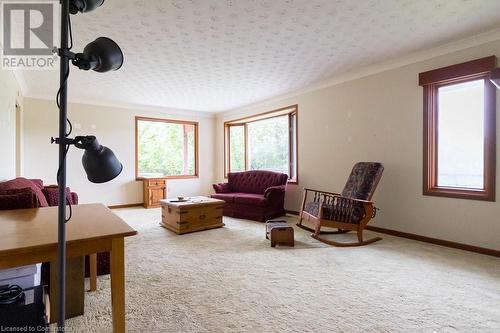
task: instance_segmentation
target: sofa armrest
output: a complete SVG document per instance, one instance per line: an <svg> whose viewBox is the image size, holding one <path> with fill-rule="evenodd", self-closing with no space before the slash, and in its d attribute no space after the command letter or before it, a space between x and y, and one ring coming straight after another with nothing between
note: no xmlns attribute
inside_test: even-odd
<svg viewBox="0 0 500 333"><path fill-rule="evenodd" d="M221 183L217 184L213 184L213 187L216 193L229 193L231 192L230 188L229 183Z"/></svg>
<svg viewBox="0 0 500 333"><path fill-rule="evenodd" d="M41 189L43 189L44 185L43 184L43 180L39 179L29 179L29 180Z"/></svg>
<svg viewBox="0 0 500 333"><path fill-rule="evenodd" d="M286 189L286 185L281 185L277 186L272 186L266 189L264 193L264 197L268 199L276 197L280 197L280 196L284 195Z"/></svg>

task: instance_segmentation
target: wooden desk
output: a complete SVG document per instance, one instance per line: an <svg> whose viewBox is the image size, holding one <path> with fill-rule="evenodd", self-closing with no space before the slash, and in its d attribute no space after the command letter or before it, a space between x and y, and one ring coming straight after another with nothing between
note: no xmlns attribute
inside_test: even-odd
<svg viewBox="0 0 500 333"><path fill-rule="evenodd" d="M135 235L137 232L102 204L73 205L73 217L66 225L67 257L76 257L99 252L110 252L111 262L111 285L113 328L114 332L125 332L125 294L124 249L124 237ZM0 211L0 269L3 269L49 261L53 262L57 261L57 207L49 207L45 208ZM55 304L51 302L51 315L56 312Z"/></svg>

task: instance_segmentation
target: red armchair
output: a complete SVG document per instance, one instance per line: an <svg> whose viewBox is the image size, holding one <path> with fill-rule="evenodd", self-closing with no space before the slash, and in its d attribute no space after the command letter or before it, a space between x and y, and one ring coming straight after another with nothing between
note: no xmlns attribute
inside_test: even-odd
<svg viewBox="0 0 500 333"><path fill-rule="evenodd" d="M0 210L22 209L54 206L58 206L58 185L44 186L43 181L39 179L28 179L19 177L12 180L0 182ZM105 275L110 273L110 260L109 253L97 253L97 275ZM71 192L69 188L66 188L66 194L69 204L74 205L78 205L78 196L76 192ZM45 262L42 266L42 282L48 284L49 280L50 264ZM85 276L89 277L90 273L89 264L89 256L85 257Z"/></svg>
<svg viewBox="0 0 500 333"><path fill-rule="evenodd" d="M19 177L12 180L0 182L0 210L32 208L54 206L58 205L58 186L44 186L42 180L38 179L28 179ZM66 188L67 197L70 204L74 205L78 204L78 196L75 192L71 192L69 188Z"/></svg>
<svg viewBox="0 0 500 333"><path fill-rule="evenodd" d="M249 219L263 222L270 219L285 215L284 202L286 188L288 177L286 174L268 171L254 170L253 171L229 173L227 183L214 184L213 187L216 193L210 196L213 198L220 199L225 201L223 211L223 215L239 218Z"/></svg>

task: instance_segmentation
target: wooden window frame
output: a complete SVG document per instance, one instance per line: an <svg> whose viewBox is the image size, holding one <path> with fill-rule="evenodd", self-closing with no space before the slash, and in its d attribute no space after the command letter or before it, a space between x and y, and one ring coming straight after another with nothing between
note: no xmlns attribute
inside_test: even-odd
<svg viewBox="0 0 500 333"><path fill-rule="evenodd" d="M227 163L226 160L227 165L227 169L225 168L225 176L227 179L227 174L226 170L232 170L231 169L231 163L230 154L231 148L230 131L232 127L243 127L244 135L244 167L245 171L247 169L248 161L248 157L247 150L248 146L247 135L248 132L246 124L227 124L227 138L228 136L227 143Z"/></svg>
<svg viewBox="0 0 500 333"><path fill-rule="evenodd" d="M141 181L145 179L190 179L199 178L199 122L160 118L156 118L137 116L135 118L135 174L136 180ZM138 121L160 122L187 125L193 125L195 133L194 141L195 149L194 155L195 155L195 171L193 175L178 175L174 176L154 177L143 177L139 176L138 163Z"/></svg>
<svg viewBox="0 0 500 333"><path fill-rule="evenodd" d="M423 113L423 195L476 200L495 201L496 163L496 89L489 79L489 74L496 64L496 56L491 56L426 72L419 74L419 85L423 87ZM440 87L482 79L485 81L484 94L484 189L479 189L437 186L438 164L438 91Z"/></svg>
<svg viewBox="0 0 500 333"><path fill-rule="evenodd" d="M288 115L289 119L289 130L291 130L291 115L295 115L296 119L295 138L296 147L295 154L296 165L295 166L295 171L296 177L288 179L288 184L298 184L299 173L298 152L298 113L299 109L297 104L253 115L224 122L224 177L227 178L227 175L230 169L230 138L229 140L230 132L230 127L239 126L244 126L244 132L245 158L244 167L245 171L248 171L248 153L249 155L248 146L248 124L257 121ZM292 150L293 142L292 133L289 137L289 173L291 173L293 161Z"/></svg>

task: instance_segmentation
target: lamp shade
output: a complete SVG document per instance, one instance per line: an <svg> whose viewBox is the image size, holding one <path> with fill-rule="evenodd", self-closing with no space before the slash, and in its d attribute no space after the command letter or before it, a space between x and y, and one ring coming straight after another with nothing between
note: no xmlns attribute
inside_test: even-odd
<svg viewBox="0 0 500 333"><path fill-rule="evenodd" d="M71 14L76 14L79 12L83 13L91 11L101 6L104 2L104 0L70 0L70 9L69 9Z"/></svg>
<svg viewBox="0 0 500 333"><path fill-rule="evenodd" d="M87 136L85 137L78 137L74 139L79 141L75 145L75 146L82 149L86 149L81 160L89 181L95 183L104 183L112 180L120 174L123 168L122 164L118 160L112 150L104 146L100 145L95 136Z"/></svg>
<svg viewBox="0 0 500 333"><path fill-rule="evenodd" d="M89 70L91 69L97 72L105 72L117 70L122 66L124 59L123 54L119 46L112 40L106 37L100 37L88 44L84 49L82 53L76 54L76 59L72 62L81 69L85 70Z"/></svg>

